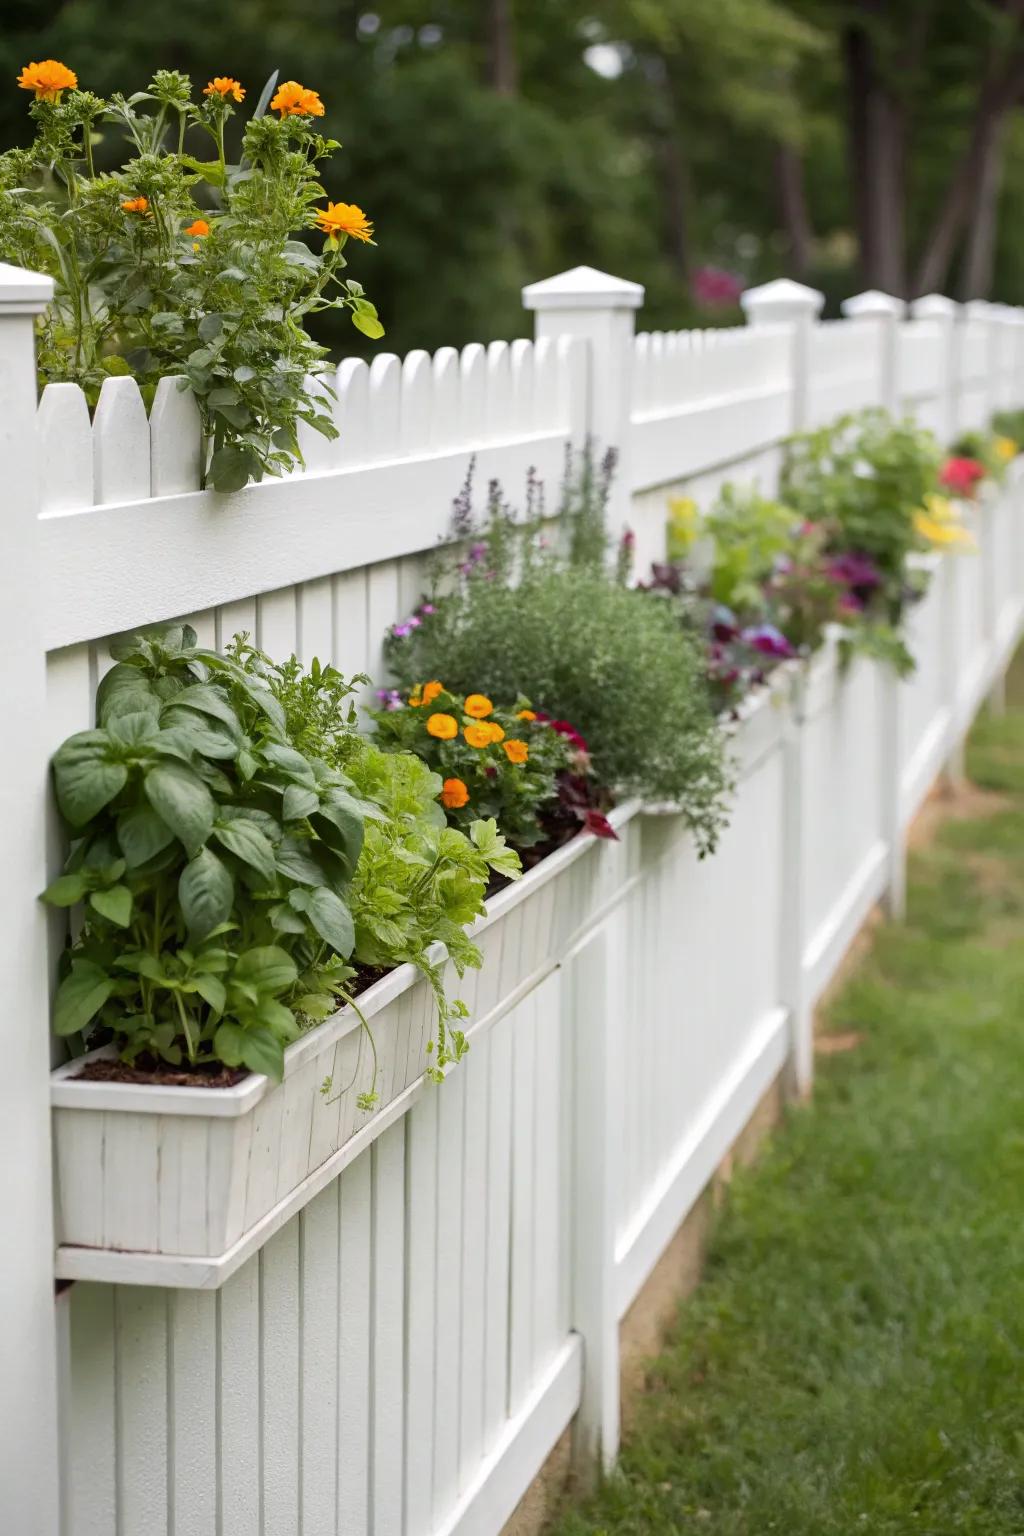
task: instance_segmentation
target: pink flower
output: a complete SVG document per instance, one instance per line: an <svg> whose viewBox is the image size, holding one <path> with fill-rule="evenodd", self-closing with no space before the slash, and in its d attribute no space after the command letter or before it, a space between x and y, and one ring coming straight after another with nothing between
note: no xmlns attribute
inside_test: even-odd
<svg viewBox="0 0 1024 1536"><path fill-rule="evenodd" d="M940 475L940 485L960 496L972 497L978 484L985 476L985 468L978 460L968 457L952 457L945 462Z"/></svg>

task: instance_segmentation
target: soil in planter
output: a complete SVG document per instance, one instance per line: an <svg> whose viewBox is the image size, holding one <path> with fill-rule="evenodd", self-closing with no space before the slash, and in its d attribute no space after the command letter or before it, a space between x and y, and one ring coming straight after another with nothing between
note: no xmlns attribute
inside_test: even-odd
<svg viewBox="0 0 1024 1536"><path fill-rule="evenodd" d="M251 1074L246 1067L232 1068L216 1061L194 1066L186 1064L175 1066L143 1053L131 1063L115 1058L100 1058L83 1064L81 1071L75 1074L75 1080L166 1086L177 1086L222 1089L235 1086ZM389 967L358 965L352 987L353 995L357 997L389 972Z"/></svg>

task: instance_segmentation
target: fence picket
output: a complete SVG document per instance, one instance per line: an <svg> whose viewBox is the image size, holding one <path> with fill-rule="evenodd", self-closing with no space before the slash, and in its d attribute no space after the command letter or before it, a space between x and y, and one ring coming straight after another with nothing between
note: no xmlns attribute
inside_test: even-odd
<svg viewBox="0 0 1024 1536"><path fill-rule="evenodd" d="M432 441L433 393L434 377L431 357L426 351L414 350L405 357L402 364L400 426L400 438L401 454L406 457L416 457L424 454L430 449Z"/></svg>
<svg viewBox="0 0 1024 1536"><path fill-rule="evenodd" d="M402 363L400 358L393 354L378 354L372 361L369 372L368 432L370 447L370 457L373 463L401 457Z"/></svg>
<svg viewBox="0 0 1024 1536"><path fill-rule="evenodd" d="M433 386L432 446L436 452L459 445L464 441L461 415L460 382L460 358L457 349L450 347L441 347L432 358Z"/></svg>
<svg viewBox="0 0 1024 1536"><path fill-rule="evenodd" d="M179 379L166 376L158 382L150 415L150 447L151 493L155 497L198 490L202 482L202 437L200 416L195 399L190 391L179 388Z"/></svg>
<svg viewBox="0 0 1024 1536"><path fill-rule="evenodd" d="M42 392L37 415L37 430L39 438L40 510L44 513L78 510L93 505L93 437L87 402L81 389L73 383L48 384Z"/></svg>
<svg viewBox="0 0 1024 1536"><path fill-rule="evenodd" d="M369 367L364 360L350 358L342 361L337 370L336 393L336 420L340 434L338 442L338 462L341 467L369 462L371 456L369 430Z"/></svg>
<svg viewBox="0 0 1024 1536"><path fill-rule="evenodd" d="M509 343L497 339L488 345L486 357L487 377L484 423L484 437L488 440L499 440L512 435L512 386Z"/></svg>
<svg viewBox="0 0 1024 1536"><path fill-rule="evenodd" d="M93 421L94 504L98 506L147 499L150 495L151 481L149 423L138 384L131 377L110 377L102 385Z"/></svg>

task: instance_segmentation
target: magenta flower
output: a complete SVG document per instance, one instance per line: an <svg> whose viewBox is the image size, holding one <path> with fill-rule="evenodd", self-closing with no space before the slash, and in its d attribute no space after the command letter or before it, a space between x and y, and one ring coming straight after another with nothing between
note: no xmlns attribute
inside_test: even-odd
<svg viewBox="0 0 1024 1536"><path fill-rule="evenodd" d="M772 624L763 624L746 629L742 632L741 639L760 653L778 659L787 659L795 656L795 651L789 640Z"/></svg>
<svg viewBox="0 0 1024 1536"><path fill-rule="evenodd" d="M869 593L882 584L882 577L878 567L868 556L855 552L849 552L831 559L827 567L827 576L837 585L844 586Z"/></svg>

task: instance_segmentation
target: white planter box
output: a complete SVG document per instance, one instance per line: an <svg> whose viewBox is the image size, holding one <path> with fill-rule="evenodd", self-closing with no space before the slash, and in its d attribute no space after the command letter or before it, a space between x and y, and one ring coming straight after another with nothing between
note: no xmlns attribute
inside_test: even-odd
<svg viewBox="0 0 1024 1536"><path fill-rule="evenodd" d="M356 1102L373 1078L373 1047L348 1007L286 1049L282 1083L254 1074L227 1090L87 1081L76 1077L82 1061L67 1062L51 1076L59 1277L216 1288L408 1107L423 1083L435 1014L432 992L413 967L404 965L368 989L359 1002L372 1030L378 1061L378 1104L362 1112ZM604 842L581 835L491 900L472 933L483 955L482 969L449 979L450 992L465 998L470 1036L504 1013L551 971L578 934L597 918L636 869L640 842L629 826L636 805L629 804L613 813L622 841Z"/></svg>

